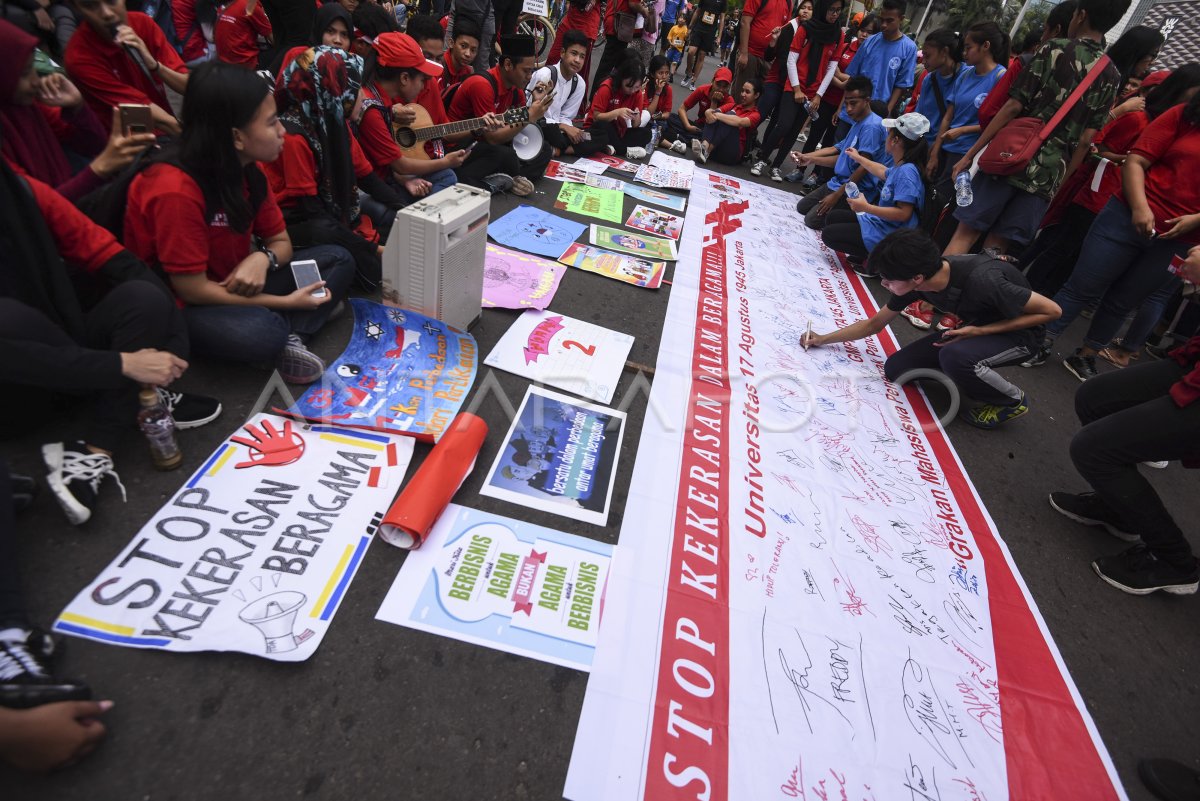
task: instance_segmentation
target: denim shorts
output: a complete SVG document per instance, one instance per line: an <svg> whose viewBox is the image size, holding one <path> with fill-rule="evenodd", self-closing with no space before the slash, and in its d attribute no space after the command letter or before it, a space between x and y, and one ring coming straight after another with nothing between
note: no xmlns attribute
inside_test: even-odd
<svg viewBox="0 0 1200 801"><path fill-rule="evenodd" d="M968 206L955 208L954 218L976 231L987 232L1020 244L1027 244L1032 240L1049 205L1049 201L1029 192L1024 191L1008 183L1006 177L990 175L978 172L972 182L974 201Z"/></svg>

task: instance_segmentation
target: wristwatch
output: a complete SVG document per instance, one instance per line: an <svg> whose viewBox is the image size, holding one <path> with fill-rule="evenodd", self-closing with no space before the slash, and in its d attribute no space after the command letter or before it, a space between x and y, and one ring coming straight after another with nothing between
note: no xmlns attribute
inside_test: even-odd
<svg viewBox="0 0 1200 801"><path fill-rule="evenodd" d="M276 272L280 267L277 256L272 250L265 246L262 246L258 249L267 256L269 264L269 272Z"/></svg>

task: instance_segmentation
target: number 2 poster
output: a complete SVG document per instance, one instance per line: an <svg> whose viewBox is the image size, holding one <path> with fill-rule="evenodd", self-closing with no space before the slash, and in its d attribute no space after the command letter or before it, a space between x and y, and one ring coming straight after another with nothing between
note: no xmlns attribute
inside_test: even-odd
<svg viewBox="0 0 1200 801"><path fill-rule="evenodd" d="M603 403L610 403L634 340L632 336L546 310L526 310L512 325L485 360L487 365Z"/></svg>

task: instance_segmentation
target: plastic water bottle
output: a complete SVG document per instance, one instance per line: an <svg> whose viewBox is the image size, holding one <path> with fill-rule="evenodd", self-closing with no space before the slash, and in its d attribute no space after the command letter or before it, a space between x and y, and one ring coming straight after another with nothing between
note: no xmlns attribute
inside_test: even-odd
<svg viewBox="0 0 1200 801"><path fill-rule="evenodd" d="M971 177L969 171L963 171L956 176L954 183L956 195L956 202L959 207L970 206L973 202L973 191L971 181Z"/></svg>
<svg viewBox="0 0 1200 801"><path fill-rule="evenodd" d="M806 100L803 107L809 115L811 120L814 121L818 120L819 116L819 111L812 102Z"/></svg>
<svg viewBox="0 0 1200 801"><path fill-rule="evenodd" d="M851 181L846 183L845 190L846 197L852 199L857 198L862 194L856 183Z"/></svg>
<svg viewBox="0 0 1200 801"><path fill-rule="evenodd" d="M137 416L138 426L148 441L155 469L166 471L178 468L182 461L182 454L176 439L175 424L170 412L163 406L155 390L151 388L142 390L139 394L140 409Z"/></svg>
<svg viewBox="0 0 1200 801"><path fill-rule="evenodd" d="M661 138L662 129L659 123L655 122L653 125L649 145L647 149L651 153L655 151Z"/></svg>

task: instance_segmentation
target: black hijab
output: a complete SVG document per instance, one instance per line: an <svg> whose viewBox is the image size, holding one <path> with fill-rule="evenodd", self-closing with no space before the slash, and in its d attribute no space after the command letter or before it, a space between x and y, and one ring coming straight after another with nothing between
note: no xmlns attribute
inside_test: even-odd
<svg viewBox="0 0 1200 801"><path fill-rule="evenodd" d="M814 9L813 14L809 20L803 23L806 33L806 40L809 44L808 61L808 71L809 81L819 80L822 66L821 61L821 53L825 45L835 44L841 41L842 32L840 24L840 20L830 23L825 19L830 6L842 0L814 0Z"/></svg>
<svg viewBox="0 0 1200 801"><path fill-rule="evenodd" d="M351 15L339 2L327 2L317 10L314 19L310 46L321 46L324 32L331 26L333 21L340 19L344 22L351 41L353 41L355 28Z"/></svg>

